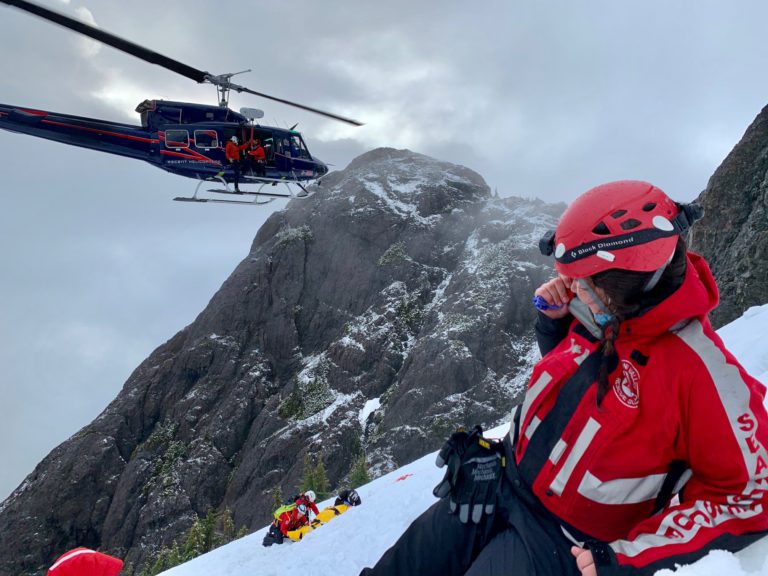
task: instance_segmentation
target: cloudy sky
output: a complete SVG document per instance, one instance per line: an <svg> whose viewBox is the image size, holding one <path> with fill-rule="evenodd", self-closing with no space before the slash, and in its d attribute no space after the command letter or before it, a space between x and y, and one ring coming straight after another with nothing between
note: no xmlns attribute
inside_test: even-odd
<svg viewBox="0 0 768 576"><path fill-rule="evenodd" d="M768 4L764 0L672 2L666 0L432 1L289 0L275 1L132 0L39 0L199 69L217 73L254 69L237 80L250 88L357 118L367 124L357 129L253 97L233 95L230 107L263 107L268 123L284 126L298 122L312 153L340 169L360 153L378 146L406 148L476 169L498 193L567 202L592 185L621 177L652 180L680 201L693 199L768 100L764 57L768 50ZM264 208L180 204L170 199L193 191L194 182L134 161L0 131L0 459L0 500L9 494L50 450L93 419L110 402L139 361L194 319L248 250L258 228L271 211L284 208L282 199ZM0 102L117 121L138 122L135 105L147 97L215 103L215 90L102 46L13 8L0 5Z"/></svg>

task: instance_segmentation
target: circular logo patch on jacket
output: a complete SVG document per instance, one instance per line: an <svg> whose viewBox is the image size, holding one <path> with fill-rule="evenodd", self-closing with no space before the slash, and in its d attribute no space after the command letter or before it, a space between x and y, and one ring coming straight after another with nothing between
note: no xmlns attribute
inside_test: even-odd
<svg viewBox="0 0 768 576"><path fill-rule="evenodd" d="M614 392L622 403L628 407L636 409L639 404L639 382L640 378L639 373L632 363L627 360L622 360L622 375L615 380L613 387Z"/></svg>

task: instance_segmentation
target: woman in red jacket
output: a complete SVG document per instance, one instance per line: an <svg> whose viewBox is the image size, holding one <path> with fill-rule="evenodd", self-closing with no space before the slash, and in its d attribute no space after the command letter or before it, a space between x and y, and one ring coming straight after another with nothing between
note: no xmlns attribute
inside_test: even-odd
<svg viewBox="0 0 768 576"><path fill-rule="evenodd" d="M768 533L768 415L764 406L765 387L746 373L710 326L707 315L718 303L717 288L705 260L686 250L684 236L702 211L696 206L675 204L658 188L645 182L623 181L598 186L579 197L564 213L555 232L545 236L539 246L546 255L554 255L558 276L536 289L534 302L540 311L536 331L543 358L535 367L523 403L514 412L510 432L503 442L484 439L480 429L456 432L439 452L438 463L449 468L434 493L443 499L422 514L368 574L591 576L640 575L694 561L715 548L737 551Z"/></svg>

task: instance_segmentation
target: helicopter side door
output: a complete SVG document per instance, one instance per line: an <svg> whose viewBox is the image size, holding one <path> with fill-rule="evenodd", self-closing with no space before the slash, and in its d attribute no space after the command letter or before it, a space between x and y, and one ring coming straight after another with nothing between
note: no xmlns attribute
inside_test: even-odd
<svg viewBox="0 0 768 576"><path fill-rule="evenodd" d="M245 155L248 156L250 146L248 146L251 142L258 141L264 151L264 156L266 168L270 169L275 167L273 131L260 126L252 126L244 128L244 136L242 141L246 144Z"/></svg>

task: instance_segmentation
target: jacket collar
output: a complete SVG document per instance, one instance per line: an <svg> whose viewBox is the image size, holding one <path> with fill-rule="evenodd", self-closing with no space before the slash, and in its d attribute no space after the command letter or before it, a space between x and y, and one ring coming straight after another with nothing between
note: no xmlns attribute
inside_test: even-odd
<svg viewBox="0 0 768 576"><path fill-rule="evenodd" d="M689 251L687 255L687 266L685 278L681 286L666 299L640 316L622 322L620 330L621 335L632 338L652 337L667 331L676 325L693 318L700 318L705 316L716 307L719 301L719 294L717 286L707 263L703 257Z"/></svg>

